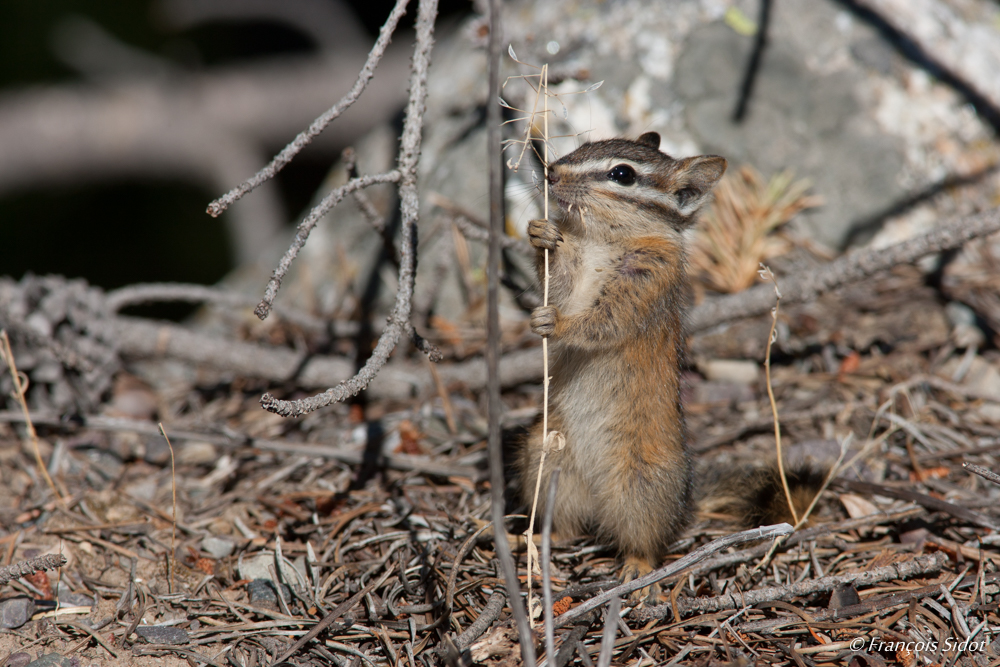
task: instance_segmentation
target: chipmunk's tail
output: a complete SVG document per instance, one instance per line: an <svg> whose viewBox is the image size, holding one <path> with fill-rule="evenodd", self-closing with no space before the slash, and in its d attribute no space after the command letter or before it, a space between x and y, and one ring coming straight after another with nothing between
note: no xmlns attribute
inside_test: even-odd
<svg viewBox="0 0 1000 667"><path fill-rule="evenodd" d="M710 519L722 516L748 528L785 522L795 524L783 486L779 469L776 460L762 467L712 462L703 466L697 485L697 511ZM830 469L810 462L785 466L785 474L796 516L801 517L821 490Z"/></svg>

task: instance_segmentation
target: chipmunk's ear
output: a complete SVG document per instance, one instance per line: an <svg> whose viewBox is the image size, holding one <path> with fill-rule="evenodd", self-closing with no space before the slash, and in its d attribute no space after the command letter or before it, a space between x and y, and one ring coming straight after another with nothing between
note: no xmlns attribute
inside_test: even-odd
<svg viewBox="0 0 1000 667"><path fill-rule="evenodd" d="M693 216L708 199L712 190L726 170L727 162L724 158L717 156L698 156L680 160L674 174L673 193L678 212L683 216L688 217Z"/></svg>
<svg viewBox="0 0 1000 667"><path fill-rule="evenodd" d="M653 148L658 150L660 145L661 138L659 134L655 132L648 132L643 134L636 139L636 142Z"/></svg>

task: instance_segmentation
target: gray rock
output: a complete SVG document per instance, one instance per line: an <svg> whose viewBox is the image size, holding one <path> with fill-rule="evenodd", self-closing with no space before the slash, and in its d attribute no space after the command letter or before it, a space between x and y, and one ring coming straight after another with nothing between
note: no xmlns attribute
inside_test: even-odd
<svg viewBox="0 0 1000 667"><path fill-rule="evenodd" d="M864 77L860 66L825 75L809 71L805 63L806 56L790 40L782 39L781 21L776 16L775 34L765 51L744 122L737 124L732 119L753 39L739 35L719 21L693 30L677 62L676 88L686 102L686 119L690 131L705 152L726 156L733 165L752 164L766 176L790 168L813 182L813 191L826 199L823 207L802 214L802 219L811 236L831 246L842 246L853 226L886 210L904 194L898 180L903 166L903 145L899 139L883 134L870 118L874 111L859 104L855 91ZM807 11L835 13L826 3L812 3Z"/></svg>
<svg viewBox="0 0 1000 667"><path fill-rule="evenodd" d="M6 661L4 662L3 667L25 667L31 662L31 658L30 654L23 652L17 652L9 655Z"/></svg>
<svg viewBox="0 0 1000 667"><path fill-rule="evenodd" d="M255 579L247 585L248 594L251 606L274 610L278 608L278 601L277 592L273 582L267 579ZM291 593L287 586L282 584L282 593L286 601L290 599Z"/></svg>
<svg viewBox="0 0 1000 667"><path fill-rule="evenodd" d="M35 612L36 608L34 601L26 597L16 597L0 601L0 628L11 629L19 628L27 622Z"/></svg>
<svg viewBox="0 0 1000 667"><path fill-rule="evenodd" d="M168 444L161 438L149 438L144 442L143 459L148 463L159 466L164 466L170 464L170 450Z"/></svg>
<svg viewBox="0 0 1000 667"><path fill-rule="evenodd" d="M66 657L56 653L43 655L37 659L27 664L26 667L80 667L79 659L75 657Z"/></svg>
<svg viewBox="0 0 1000 667"><path fill-rule="evenodd" d="M136 635L142 640L148 643L155 644L159 644L180 645L189 643L190 639L188 634L184 629L173 626L145 626L139 625L135 631Z"/></svg>
<svg viewBox="0 0 1000 667"><path fill-rule="evenodd" d="M234 542L228 539L214 536L210 536L203 539L201 543L201 548L217 560L230 556L233 552L235 548Z"/></svg>

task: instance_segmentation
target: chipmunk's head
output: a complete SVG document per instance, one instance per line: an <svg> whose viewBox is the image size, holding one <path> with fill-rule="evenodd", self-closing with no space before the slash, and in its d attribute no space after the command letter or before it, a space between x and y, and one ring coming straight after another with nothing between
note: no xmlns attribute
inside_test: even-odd
<svg viewBox="0 0 1000 667"><path fill-rule="evenodd" d="M592 221L627 234L660 228L665 224L679 232L690 225L726 169L726 160L718 156L703 156L675 159L659 150L660 135L649 131L636 140L614 139L586 143L550 166L549 175L552 194L568 220L578 220L582 211L584 227L589 227Z"/></svg>

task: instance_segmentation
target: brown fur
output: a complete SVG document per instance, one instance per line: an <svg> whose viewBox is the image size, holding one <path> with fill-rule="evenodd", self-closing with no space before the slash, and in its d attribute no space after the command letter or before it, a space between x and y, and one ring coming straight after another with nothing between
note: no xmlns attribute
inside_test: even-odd
<svg viewBox="0 0 1000 667"><path fill-rule="evenodd" d="M540 488L545 489L553 469L562 469L553 516L553 529L563 537L589 532L616 545L625 557L625 578L641 575L660 564L667 548L691 516L692 471L680 398L680 368L684 352L683 321L686 287L685 255L682 232L691 222L725 169L725 160L714 155L676 160L656 150L660 137L650 132L635 142L621 139L586 144L550 167L551 192L558 204L555 222L534 221L528 230L533 244L550 250L550 306L534 310L531 328L550 337L551 374L550 429L562 432L568 442L562 451L547 453ZM531 502L542 448L541 423L534 425L517 462L525 502ZM635 170L636 183L626 186L609 179L608 171L621 162ZM543 250L538 251L539 281L543 280Z"/></svg>
<svg viewBox="0 0 1000 667"><path fill-rule="evenodd" d="M786 522L794 525L795 521L784 492L779 470L774 460L761 467L724 465L713 462L706 465L700 470L698 487L696 491L698 510L715 514L724 514L732 517L733 523L747 528ZM802 516L822 487L829 470L823 466L801 464L785 469L791 499L798 517Z"/></svg>

